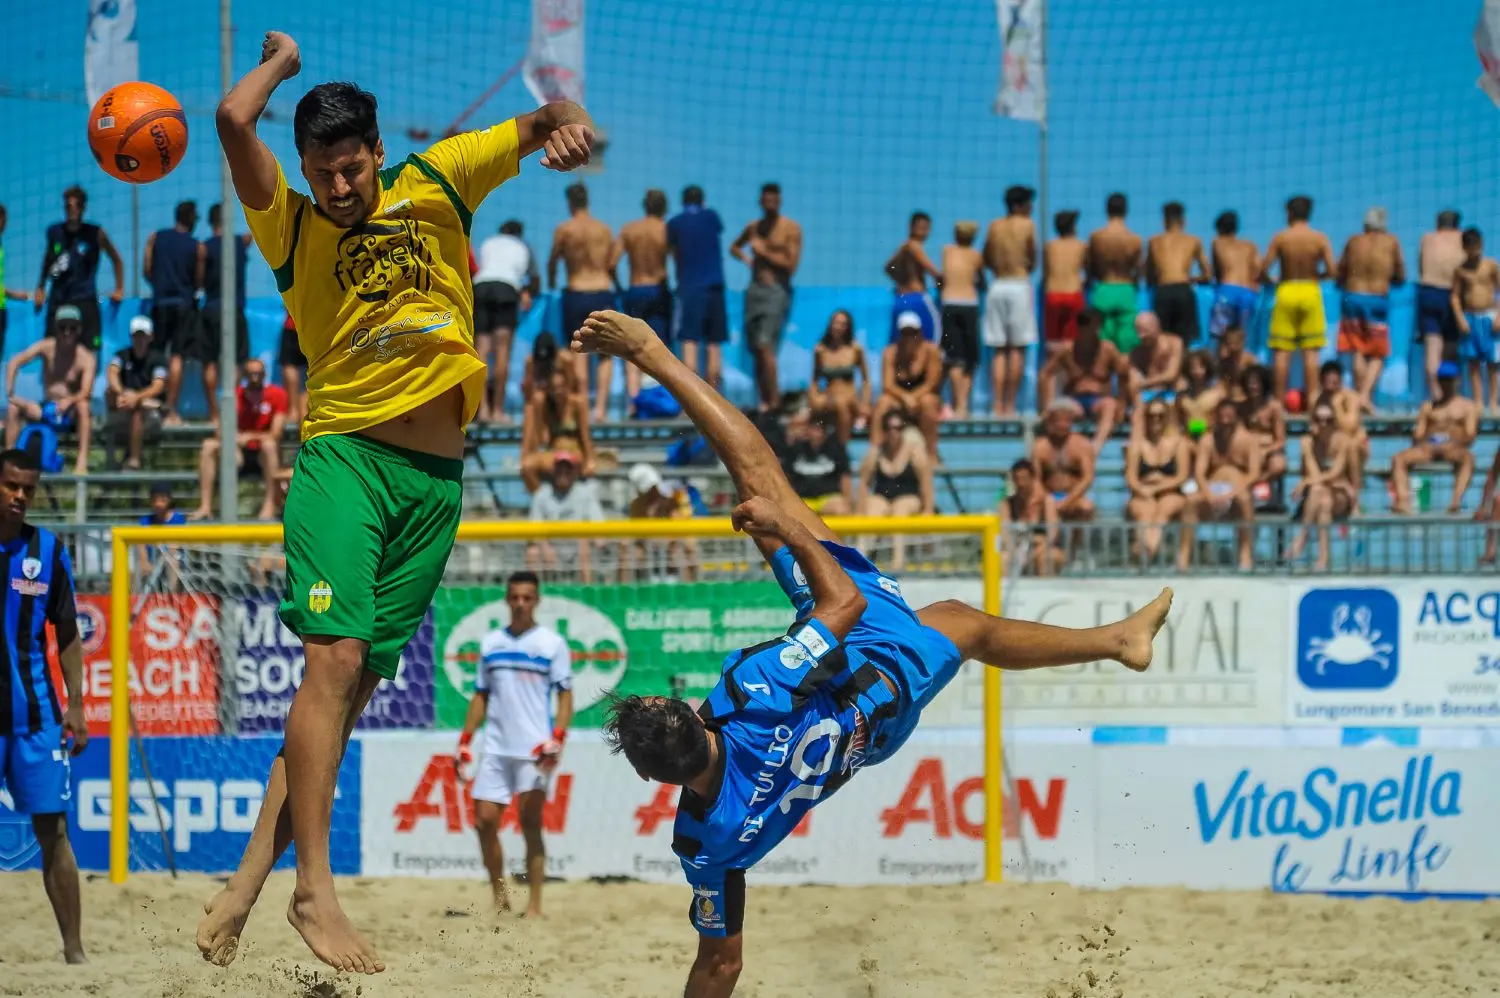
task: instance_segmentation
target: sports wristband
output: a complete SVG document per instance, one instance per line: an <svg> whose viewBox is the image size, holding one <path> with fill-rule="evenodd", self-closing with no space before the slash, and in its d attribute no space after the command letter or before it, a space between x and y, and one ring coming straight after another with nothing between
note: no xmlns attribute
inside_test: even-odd
<svg viewBox="0 0 1500 998"><path fill-rule="evenodd" d="M473 735L472 732L463 732L460 736L458 744L459 749L461 750L469 746L472 740Z"/></svg>
<svg viewBox="0 0 1500 998"><path fill-rule="evenodd" d="M567 728L554 728L552 734L552 739L560 744L566 741L567 733Z"/></svg>

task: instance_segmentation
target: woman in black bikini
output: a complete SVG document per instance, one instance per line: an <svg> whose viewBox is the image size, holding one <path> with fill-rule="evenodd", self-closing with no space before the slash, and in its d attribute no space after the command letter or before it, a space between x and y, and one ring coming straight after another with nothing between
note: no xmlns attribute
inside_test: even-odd
<svg viewBox="0 0 1500 998"><path fill-rule="evenodd" d="M1126 451L1126 482L1131 495L1126 508L1127 518L1137 524L1136 551L1143 564L1154 559L1160 547L1165 524L1180 520L1187 502L1182 489L1192 470L1192 457L1188 440L1178 429L1171 410L1165 400L1155 399L1145 406L1144 420L1133 429Z"/></svg>
<svg viewBox="0 0 1500 998"><path fill-rule="evenodd" d="M907 325L900 330L897 340L883 351L882 397L877 404L872 419L871 445L880 446L879 433L886 415L893 410L901 413L921 430L930 457L936 458L938 428L941 416L941 399L939 390L943 375L943 361L938 344L926 340L919 325Z"/></svg>
<svg viewBox="0 0 1500 998"><path fill-rule="evenodd" d="M856 426L869 419L871 411L871 386L864 348L854 340L854 321L850 312L840 308L832 314L822 338L814 350L814 366L812 379L808 389L808 402L814 412L827 411L835 415L836 435L841 442L848 443ZM857 392L855 386L856 372L860 383Z"/></svg>
<svg viewBox="0 0 1500 998"><path fill-rule="evenodd" d="M902 517L933 514L936 510L932 467L925 449L906 433L907 421L901 413L892 411L884 416L879 446L868 449L861 465L857 490L857 509L859 514L874 517ZM904 537L896 536L891 569L898 572L904 567L905 557Z"/></svg>
<svg viewBox="0 0 1500 998"><path fill-rule="evenodd" d="M1287 436L1284 410L1279 400L1273 396L1273 375L1268 367L1258 365L1241 370L1239 381L1244 400L1239 404L1242 424L1256 437L1263 459L1261 477L1251 485L1252 495L1258 506L1273 502L1285 511L1282 501L1285 474L1288 469L1286 450Z"/></svg>
<svg viewBox="0 0 1500 998"><path fill-rule="evenodd" d="M593 477L595 463L587 400L574 389L570 365L554 365L543 387L531 394L523 414L520 468L523 481L529 492L534 492L541 482L551 475L554 453L565 452L576 454L580 464L580 475L585 478Z"/></svg>
<svg viewBox="0 0 1500 998"><path fill-rule="evenodd" d="M1335 412L1331 404L1321 400L1311 414L1310 431L1300 442L1302 479L1293 491L1293 498L1302 500L1293 518L1302 526L1286 553L1287 560L1296 560L1303 553L1312 527L1316 524L1319 540L1319 552L1314 567L1316 571L1328 571L1330 558L1331 525L1334 521L1345 520L1354 512L1357 496L1351 476L1351 442L1339 429Z"/></svg>

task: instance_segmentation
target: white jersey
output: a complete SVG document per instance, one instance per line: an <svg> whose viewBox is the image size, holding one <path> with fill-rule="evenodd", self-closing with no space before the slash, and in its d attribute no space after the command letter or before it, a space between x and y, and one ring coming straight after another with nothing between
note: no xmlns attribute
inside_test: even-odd
<svg viewBox="0 0 1500 998"><path fill-rule="evenodd" d="M479 270L473 277L473 283L497 281L507 284L519 290L527 285L531 261L530 251L524 241L514 236L503 234L486 238L481 244L477 255Z"/></svg>
<svg viewBox="0 0 1500 998"><path fill-rule="evenodd" d="M481 751L483 755L516 758L531 758L536 747L550 740L553 726L552 692L571 689L572 677L571 651L563 636L548 628L536 626L516 637L506 628L495 629L482 638L480 662L475 681L475 690L488 692L487 719Z"/></svg>

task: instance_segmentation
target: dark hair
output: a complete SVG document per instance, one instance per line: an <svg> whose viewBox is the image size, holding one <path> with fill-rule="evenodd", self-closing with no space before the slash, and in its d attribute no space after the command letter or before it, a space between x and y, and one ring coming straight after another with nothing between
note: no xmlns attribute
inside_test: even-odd
<svg viewBox="0 0 1500 998"><path fill-rule="evenodd" d="M822 409L813 414L809 425L818 427L832 435L837 429L837 420L833 411L829 409Z"/></svg>
<svg viewBox="0 0 1500 998"><path fill-rule="evenodd" d="M904 413L898 408L891 408L886 413L881 422L882 429L893 420L897 422L903 430L910 425Z"/></svg>
<svg viewBox="0 0 1500 998"><path fill-rule="evenodd" d="M374 95L349 82L329 82L316 85L300 99L295 110L293 123L295 148L300 155L304 155L309 144L326 147L354 137L373 152L380 140L377 118L377 102Z"/></svg>
<svg viewBox="0 0 1500 998"><path fill-rule="evenodd" d="M1034 193L1032 189L1023 185L1013 185L1006 190L1004 198L1006 207L1012 211L1029 205L1034 200Z"/></svg>
<svg viewBox="0 0 1500 998"><path fill-rule="evenodd" d="M1054 216L1054 224L1056 231L1059 236L1067 237L1075 234L1077 223L1081 213L1077 210L1070 209L1056 212Z"/></svg>
<svg viewBox="0 0 1500 998"><path fill-rule="evenodd" d="M636 695L621 697L612 693L607 698L606 717L602 727L602 738L613 754L623 754L640 775L665 784L682 785L702 773L710 764L710 753L706 729L695 715L691 706L679 698L646 698Z"/></svg>
<svg viewBox="0 0 1500 998"><path fill-rule="evenodd" d="M1117 192L1109 195L1106 202L1106 213L1109 218L1122 218L1126 216L1128 207L1126 196L1122 193Z"/></svg>
<svg viewBox="0 0 1500 998"><path fill-rule="evenodd" d="M524 228L522 222L516 219L508 219L498 228L501 234L519 237L523 236Z"/></svg>
<svg viewBox="0 0 1500 998"><path fill-rule="evenodd" d="M1077 334L1072 345L1072 352L1076 363L1085 370L1091 370L1102 349L1102 339L1100 332L1102 325L1102 314L1096 309L1090 307L1084 309L1079 315L1077 323Z"/></svg>
<svg viewBox="0 0 1500 998"><path fill-rule="evenodd" d="M550 332L543 331L537 334L533 342L531 358L533 366L533 381L539 381L550 376L555 365L559 350L557 342Z"/></svg>
<svg viewBox="0 0 1500 998"><path fill-rule="evenodd" d="M1342 383L1344 371L1342 366L1338 360L1330 360L1320 365L1319 372L1320 379L1331 373L1338 374Z"/></svg>
<svg viewBox="0 0 1500 998"><path fill-rule="evenodd" d="M1240 386L1247 391L1251 383L1256 384L1260 387L1262 400L1268 400L1273 398L1273 378L1271 370L1263 365L1257 364L1245 368L1239 375Z"/></svg>
<svg viewBox="0 0 1500 998"><path fill-rule="evenodd" d="M702 205L704 200L704 193L702 188L697 185L690 185L685 187L682 193L682 201L684 205Z"/></svg>
<svg viewBox="0 0 1500 998"><path fill-rule="evenodd" d="M1165 204L1162 209L1163 218L1166 223L1181 222L1185 219L1185 208L1183 204L1179 202L1173 201Z"/></svg>
<svg viewBox="0 0 1500 998"><path fill-rule="evenodd" d="M1232 332L1238 333L1242 336L1246 336L1246 331L1243 325L1238 322L1231 322L1224 330L1223 334L1221 334L1221 343L1224 336Z"/></svg>
<svg viewBox="0 0 1500 998"><path fill-rule="evenodd" d="M1289 219L1296 221L1309 221L1312 213L1313 205L1311 198L1301 195L1290 198L1286 203L1286 209Z"/></svg>
<svg viewBox="0 0 1500 998"><path fill-rule="evenodd" d="M1236 403L1232 398L1225 397L1216 405L1215 410L1216 415L1227 407L1239 417L1239 403Z"/></svg>
<svg viewBox="0 0 1500 998"><path fill-rule="evenodd" d="M578 182L568 186L565 191L566 200L570 209L576 211L587 207L589 203L588 191L584 183Z"/></svg>
<svg viewBox="0 0 1500 998"><path fill-rule="evenodd" d="M18 448L0 451L0 471L9 466L23 472L40 473L41 469L40 464L36 456L29 451Z"/></svg>
<svg viewBox="0 0 1500 998"><path fill-rule="evenodd" d="M217 227L221 224L222 218L223 207L221 203L216 203L210 207L208 214L209 223L211 227Z"/></svg>
<svg viewBox="0 0 1500 998"><path fill-rule="evenodd" d="M1459 227L1460 223L1460 213L1455 210L1448 209L1438 213L1436 221L1437 228L1442 229L1455 229Z"/></svg>
<svg viewBox="0 0 1500 998"><path fill-rule="evenodd" d="M528 570L520 570L512 573L507 580L507 591L511 586L528 584L539 588L539 577L535 572Z"/></svg>
<svg viewBox="0 0 1500 998"><path fill-rule="evenodd" d="M1215 228L1218 235L1225 236L1231 236L1237 234L1239 225L1239 220L1237 212L1232 210L1227 210L1220 213L1215 221Z"/></svg>
<svg viewBox="0 0 1500 998"><path fill-rule="evenodd" d="M65 200L72 198L79 200L85 207L88 199L85 191L80 185L74 184L64 189L63 196Z"/></svg>
<svg viewBox="0 0 1500 998"><path fill-rule="evenodd" d="M831 314L820 341L821 345L831 350L836 346L831 341L834 318L842 314L848 319L849 327L848 331L849 343L853 343L855 339L856 326L851 311L840 307Z"/></svg>
<svg viewBox="0 0 1500 998"><path fill-rule="evenodd" d="M761 192L762 195L769 194L781 195L781 188L778 182L767 182L762 185Z"/></svg>
<svg viewBox="0 0 1500 998"><path fill-rule="evenodd" d="M1471 227L1463 231L1462 238L1462 244L1464 248L1468 248L1481 245L1483 240L1481 231L1476 227Z"/></svg>
<svg viewBox="0 0 1500 998"><path fill-rule="evenodd" d="M931 224L931 216L927 213L923 211L914 211L909 218L909 228L915 225L919 221L925 221Z"/></svg>
<svg viewBox="0 0 1500 998"><path fill-rule="evenodd" d="M645 195L644 202L644 209L648 215L659 217L666 215L668 207L667 195L661 190L657 189L648 189Z"/></svg>
<svg viewBox="0 0 1500 998"><path fill-rule="evenodd" d="M1031 459L1023 457L1013 462L1010 468L1012 474L1019 471L1024 471L1035 475L1035 466Z"/></svg>
<svg viewBox="0 0 1500 998"><path fill-rule="evenodd" d="M150 486L149 496L153 498L159 495L165 496L170 500L174 499L172 485L164 481L157 481Z"/></svg>
<svg viewBox="0 0 1500 998"><path fill-rule="evenodd" d="M1188 353L1183 362L1183 370L1185 378L1189 365L1196 359L1203 365L1205 376L1205 384L1211 382L1216 378L1218 371L1217 359L1213 353L1207 350L1200 349Z"/></svg>
<svg viewBox="0 0 1500 998"><path fill-rule="evenodd" d="M196 203L190 199L177 203L174 214L174 220L179 225L190 226L196 221L197 213Z"/></svg>

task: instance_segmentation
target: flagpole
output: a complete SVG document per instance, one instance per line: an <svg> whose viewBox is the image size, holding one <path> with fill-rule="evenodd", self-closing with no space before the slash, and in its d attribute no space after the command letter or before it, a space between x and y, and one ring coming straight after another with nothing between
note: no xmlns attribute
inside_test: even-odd
<svg viewBox="0 0 1500 998"><path fill-rule="evenodd" d="M1049 209L1048 115L1047 100L1049 82L1044 74L1044 83L1039 92L1038 175L1038 200L1039 218L1037 224L1040 243L1047 241L1050 222ZM1047 54L1047 0L1040 0L1039 7L1040 14L1039 19L1043 74L1049 65Z"/></svg>
<svg viewBox="0 0 1500 998"><path fill-rule="evenodd" d="M238 517L237 418L235 392L239 380L237 366L238 317L243 304L237 301L237 276L234 220L238 212L238 202L227 161L221 151L220 320L221 339L219 361L219 446L220 520L233 523ZM221 93L227 94L232 86L232 0L219 0ZM267 482L267 488L275 488L275 483Z"/></svg>

